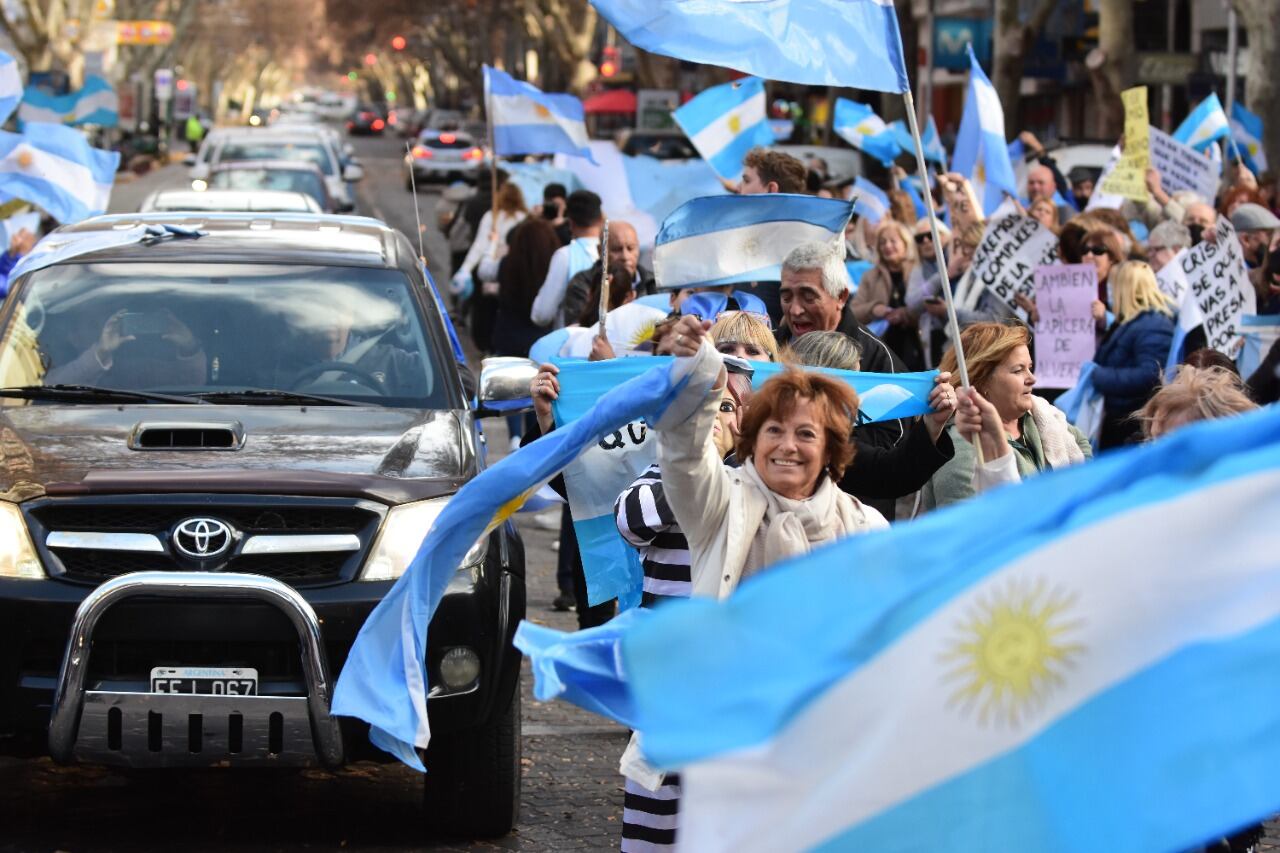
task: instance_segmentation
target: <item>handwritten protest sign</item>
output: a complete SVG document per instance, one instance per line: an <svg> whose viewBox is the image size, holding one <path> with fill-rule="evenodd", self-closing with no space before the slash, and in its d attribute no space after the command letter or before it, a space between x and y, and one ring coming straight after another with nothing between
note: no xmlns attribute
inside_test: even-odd
<svg viewBox="0 0 1280 853"><path fill-rule="evenodd" d="M1092 304L1097 298L1097 273L1094 264L1040 266L1035 272L1036 305L1039 315L1035 330L1035 372L1038 386L1056 389L1068 389L1076 385L1083 364L1092 360L1095 352L1095 325L1092 315Z"/></svg>
<svg viewBox="0 0 1280 853"><path fill-rule="evenodd" d="M1143 202L1148 194L1144 175L1151 164L1151 153L1149 141L1149 121L1147 91L1145 85L1124 90L1121 94L1125 112L1123 153L1118 163L1102 183L1101 188L1104 192Z"/></svg>
<svg viewBox="0 0 1280 853"><path fill-rule="evenodd" d="M1219 167L1203 154L1177 140L1155 127L1151 127L1149 131L1151 163L1161 175L1163 189L1170 194L1180 190L1191 190L1202 198L1210 201L1215 198L1219 179Z"/></svg>
<svg viewBox="0 0 1280 853"><path fill-rule="evenodd" d="M1010 216L989 223L973 260L973 275L989 290L1012 308L1016 308L1015 295L1033 296L1035 284L1034 275L1039 266L1056 263L1058 242L1056 235L1037 221L1025 216Z"/></svg>
<svg viewBox="0 0 1280 853"><path fill-rule="evenodd" d="M1234 358L1241 344L1242 316L1256 314L1256 292L1249 281L1238 239L1228 219L1219 217L1212 241L1206 240L1192 248L1181 252L1157 274L1157 283L1162 291L1178 302L1180 309L1180 325L1187 326L1184 318L1197 318L1195 309L1188 311L1184 300L1193 299L1205 330L1208 346Z"/></svg>

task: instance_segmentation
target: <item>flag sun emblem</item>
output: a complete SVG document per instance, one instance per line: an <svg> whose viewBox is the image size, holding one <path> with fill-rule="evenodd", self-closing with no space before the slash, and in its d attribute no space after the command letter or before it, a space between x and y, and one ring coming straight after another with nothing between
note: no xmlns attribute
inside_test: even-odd
<svg viewBox="0 0 1280 853"><path fill-rule="evenodd" d="M967 715L976 711L978 722L984 725L990 722L1015 727L1030 718L1042 705L1054 687L1063 683L1063 676L1085 650L1084 646L1070 642L1070 636L1082 623L1070 615L1078 598L1058 588L1050 589L1043 579L1028 582L1015 580L977 597L956 627L957 631L940 660L947 668L942 680L955 686L947 704Z"/></svg>
<svg viewBox="0 0 1280 853"><path fill-rule="evenodd" d="M730 132L736 135L740 133L742 129L742 124L741 117L736 113L729 116L728 121L728 125Z"/></svg>

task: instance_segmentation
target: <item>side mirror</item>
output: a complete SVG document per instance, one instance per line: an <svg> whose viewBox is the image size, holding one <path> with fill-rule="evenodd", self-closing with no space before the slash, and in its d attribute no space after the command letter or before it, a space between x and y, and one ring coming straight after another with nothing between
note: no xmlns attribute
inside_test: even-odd
<svg viewBox="0 0 1280 853"><path fill-rule="evenodd" d="M530 384L538 372L538 364L531 359L518 357L491 357L482 361L478 394L478 405L477 414L482 417L516 414L532 410L533 405L529 390Z"/></svg>
<svg viewBox="0 0 1280 853"><path fill-rule="evenodd" d="M343 168L342 179L346 182L356 182L361 181L364 177L364 171L361 165L350 164Z"/></svg>
<svg viewBox="0 0 1280 853"><path fill-rule="evenodd" d="M196 155L193 153L189 153L183 157L183 165L189 167L194 167L197 162Z"/></svg>

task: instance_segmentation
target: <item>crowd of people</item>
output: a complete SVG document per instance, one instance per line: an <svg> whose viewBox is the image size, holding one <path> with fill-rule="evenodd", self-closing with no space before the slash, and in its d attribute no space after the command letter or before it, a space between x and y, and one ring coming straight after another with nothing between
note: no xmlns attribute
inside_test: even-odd
<svg viewBox="0 0 1280 853"><path fill-rule="evenodd" d="M588 329L590 346L575 353L593 359L664 353L693 360L680 399L654 427L657 461L617 495L617 530L637 552L644 573L642 607L693 594L723 598L766 566L843 536L860 535L1040 473L1079 464L1128 444L1156 439L1193 421L1231 416L1280 397L1279 354L1273 345L1253 375L1240 377L1233 357L1208 349L1194 331L1176 356L1176 373L1167 370L1179 306L1161 290L1155 275L1182 251L1214 237L1219 216L1231 219L1262 314L1280 314L1280 223L1276 180L1260 180L1238 165L1216 200L1165 192L1157 172L1148 173L1149 202L1088 208L1098 174L1081 169L1064 176L1033 135L1023 134L1028 160L1025 199L1011 199L1014 215L1031 217L1057 236L1060 263L1093 264L1099 285L1091 314L1097 333L1091 380L1102 398L1101 430L1086 437L1036 384L1035 299L1022 295L1009 305L971 273L988 224L969 180L955 173L941 174L932 190L949 223L935 234L900 187L910 178L895 168L888 212L879 223L855 215L842 242L779 247L781 279L714 287L665 288L644 265L635 227L622 221L605 222L601 198L552 183L531 210L518 187L500 174L497 195L467 209L475 240L455 247L454 293L465 305L473 340L484 353L544 356L539 344L557 329ZM626 778L622 850L669 850L679 822L679 778L651 770L634 742L622 762ZM859 397L849 384L805 366L889 374L938 368L928 416L858 425ZM748 154L735 193L842 193L823 179L823 166L760 148ZM558 609L576 608L580 627L598 626L615 614L613 603L589 607L574 530L566 508L561 529ZM513 441L527 443L556 427L550 410L560 391L558 368L548 360L530 385L536 416L509 419ZM668 313L641 345L598 334L600 305L611 311L640 301ZM941 273L949 278L970 385L963 389ZM756 364L781 361L784 371L752 390Z"/></svg>

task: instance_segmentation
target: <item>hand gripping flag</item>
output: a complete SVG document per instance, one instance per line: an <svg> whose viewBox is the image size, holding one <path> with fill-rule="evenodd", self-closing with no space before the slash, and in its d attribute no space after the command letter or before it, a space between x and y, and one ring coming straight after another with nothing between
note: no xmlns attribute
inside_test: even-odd
<svg viewBox="0 0 1280 853"><path fill-rule="evenodd" d="M749 78L714 87L703 92L675 111L672 116L700 154L722 179L735 180L742 174L744 156L754 147L773 145L773 132L766 118L764 81L758 78Z"/></svg>
<svg viewBox="0 0 1280 853"><path fill-rule="evenodd" d="M629 42L648 51L688 61L731 68L767 79L814 85L850 86L894 93L910 91L893 0L643 0L591 0L598 10Z"/></svg>
<svg viewBox="0 0 1280 853"><path fill-rule="evenodd" d="M899 141L894 131L877 115L871 106L839 97L836 102L833 129L846 142L878 160L888 168L900 151ZM914 146L910 150L914 155Z"/></svg>
<svg viewBox="0 0 1280 853"><path fill-rule="evenodd" d="M840 243L854 207L848 202L803 195L773 193L706 197L688 201L666 218L657 236L653 257L654 274L660 289L778 280L782 262L793 247L805 242Z"/></svg>
<svg viewBox="0 0 1280 853"><path fill-rule="evenodd" d="M487 107L495 144L494 155L563 153L591 159L582 102L572 95L545 93L528 83L516 80L504 72L486 65L483 69Z"/></svg>
<svg viewBox="0 0 1280 853"><path fill-rule="evenodd" d="M601 670L608 712L628 718L652 763L682 773L680 844L690 850L1060 851L1193 849L1272 815L1280 798L1276 659L1280 656L1280 580L1272 521L1280 511L1280 410L1269 409L1181 428L1165 439L992 492L888 531L852 537L762 572L726 601L672 602L622 629L617 665L627 689Z"/></svg>
<svg viewBox="0 0 1280 853"><path fill-rule="evenodd" d="M463 487L439 512L407 570L369 616L359 634L336 685L332 713L363 719L371 725L371 742L418 770L424 769L415 749L426 749L430 738L427 701L426 641L430 622L449 582L475 543L509 519L525 500L600 437L639 418L657 419L665 412L686 379L687 364L667 362L608 391L583 417L502 459Z"/></svg>
<svg viewBox="0 0 1280 853"><path fill-rule="evenodd" d="M1005 194L1017 197L1017 184L1004 135L1004 120L1003 109L996 91L983 71L969 45L968 50L971 63L970 81L952 160L952 170L968 178L982 202L985 215L990 216L1004 200Z"/></svg>
<svg viewBox="0 0 1280 853"><path fill-rule="evenodd" d="M120 159L120 153L93 148L79 130L57 124L29 123L22 135L0 131L0 193L27 201L42 208L62 224L72 223L105 212Z"/></svg>

